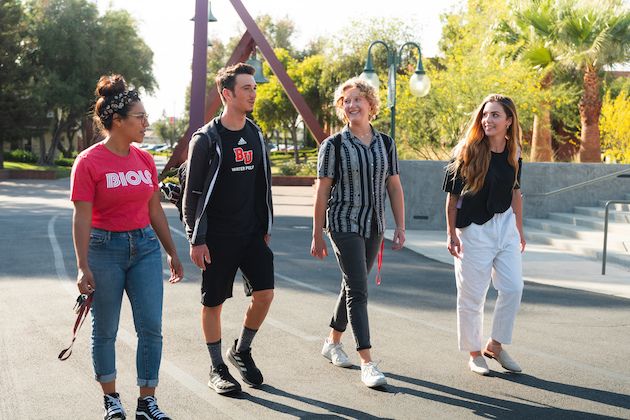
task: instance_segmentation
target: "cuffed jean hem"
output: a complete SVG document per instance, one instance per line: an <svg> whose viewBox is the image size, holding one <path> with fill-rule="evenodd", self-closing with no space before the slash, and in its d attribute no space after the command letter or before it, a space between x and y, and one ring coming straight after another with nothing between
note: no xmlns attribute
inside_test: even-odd
<svg viewBox="0 0 630 420"><path fill-rule="evenodd" d="M330 327L336 331L342 333L344 333L346 331L346 327L342 328L340 328L332 322L331 322L329 326Z"/></svg>
<svg viewBox="0 0 630 420"><path fill-rule="evenodd" d="M142 379L138 378L137 381L137 386L139 387L143 387L154 388L158 386L159 380L157 379Z"/></svg>
<svg viewBox="0 0 630 420"><path fill-rule="evenodd" d="M355 349L358 351L369 349L370 349L373 347L370 345L366 346L358 347Z"/></svg>
<svg viewBox="0 0 630 420"><path fill-rule="evenodd" d="M105 375L95 375L95 378L97 382L102 383L108 383L114 381L116 378L116 372L113 372L113 373Z"/></svg>

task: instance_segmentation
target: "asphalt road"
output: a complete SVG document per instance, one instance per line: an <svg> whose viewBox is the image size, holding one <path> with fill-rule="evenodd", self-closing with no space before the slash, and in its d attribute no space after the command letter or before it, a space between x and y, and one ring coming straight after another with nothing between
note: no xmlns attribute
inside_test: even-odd
<svg viewBox="0 0 630 420"><path fill-rule="evenodd" d="M175 419L376 418L418 419L515 418L630 418L630 300L527 283L510 353L523 366L524 374L505 374L496 363L489 361L492 375L484 378L467 371L467 357L456 348L454 276L450 267L405 250L385 253L382 285L369 284L373 354L390 381L381 391L363 387L358 366L349 369L335 368L319 355L339 286L339 272L333 257L321 262L310 257L310 189L276 188L276 221L272 238L276 271L276 297L269 316L253 343L253 356L265 376L265 385L257 389L246 387L239 397L219 397L206 386L209 360L200 329L199 273L187 259L187 246L174 207L165 206L185 266L186 280L178 285L165 284L164 348L158 397L161 407ZM0 182L0 419L99 419L103 399L93 377L89 345L89 322L82 329L70 360L58 362L57 353L69 343L74 316L72 308L77 292L72 280L76 272L71 237L71 207L68 200L68 180ZM128 302L124 304L117 345L118 388L128 412L135 410L135 335ZM237 278L234 298L225 303L223 319L224 347L236 337L248 302ZM343 340L352 360L358 363L350 330ZM491 288L486 309L487 332L496 294Z"/></svg>

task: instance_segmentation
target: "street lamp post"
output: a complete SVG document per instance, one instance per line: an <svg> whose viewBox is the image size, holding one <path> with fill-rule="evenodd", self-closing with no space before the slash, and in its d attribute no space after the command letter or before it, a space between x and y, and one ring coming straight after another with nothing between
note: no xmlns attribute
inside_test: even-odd
<svg viewBox="0 0 630 420"><path fill-rule="evenodd" d="M387 54L388 75L387 90L387 105L390 109L391 115L390 137L395 138L396 95L396 73L402 61L402 54L403 50L407 45L416 48L418 52L418 59L415 72L410 79L410 90L413 95L419 97L425 96L429 93L430 87L430 81L423 68L421 57L421 48L416 42L407 42L402 45L396 54L395 46L391 47L381 40L376 40L371 43L368 49L366 64L362 74L359 77L365 80L373 86L378 92L379 86L379 81L378 76L374 70L371 51L373 46L377 44L381 44L385 47Z"/></svg>

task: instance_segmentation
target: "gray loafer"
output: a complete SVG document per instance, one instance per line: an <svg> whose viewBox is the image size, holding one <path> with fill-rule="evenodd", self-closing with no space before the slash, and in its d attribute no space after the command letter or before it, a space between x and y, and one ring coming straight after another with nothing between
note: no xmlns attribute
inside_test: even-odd
<svg viewBox="0 0 630 420"><path fill-rule="evenodd" d="M494 359L505 369L511 372L518 373L522 372L522 370L518 363L514 359L513 360L503 348L498 355L491 353L488 350L484 351L484 355L489 358Z"/></svg>
<svg viewBox="0 0 630 420"><path fill-rule="evenodd" d="M488 375L490 371L484 358L484 357L480 355L470 359L468 363L470 370L473 372L483 376Z"/></svg>

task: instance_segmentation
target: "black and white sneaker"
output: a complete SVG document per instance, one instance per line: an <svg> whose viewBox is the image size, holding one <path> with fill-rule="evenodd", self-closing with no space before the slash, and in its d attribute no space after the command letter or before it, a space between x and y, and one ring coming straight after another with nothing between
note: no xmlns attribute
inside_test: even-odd
<svg viewBox="0 0 630 420"><path fill-rule="evenodd" d="M228 367L223 363L215 367L212 367L210 372L208 386L213 389L216 393L221 395L233 393L241 391L241 386L229 372Z"/></svg>
<svg viewBox="0 0 630 420"><path fill-rule="evenodd" d="M171 420L171 418L169 417L159 409L155 396L147 396L145 397L138 398L138 404L136 412L136 420Z"/></svg>
<svg viewBox="0 0 630 420"><path fill-rule="evenodd" d="M104 420L112 420L116 419L118 420L122 419L122 420L126 419L126 413L121 404L120 397L118 393L113 393L109 394L104 394Z"/></svg>
<svg viewBox="0 0 630 420"><path fill-rule="evenodd" d="M228 359L238 370L244 382L251 386L257 386L263 384L263 376L259 369L256 366L251 355L251 348L245 351L237 352L236 348L238 340L235 340L234 345L228 349L226 355Z"/></svg>

